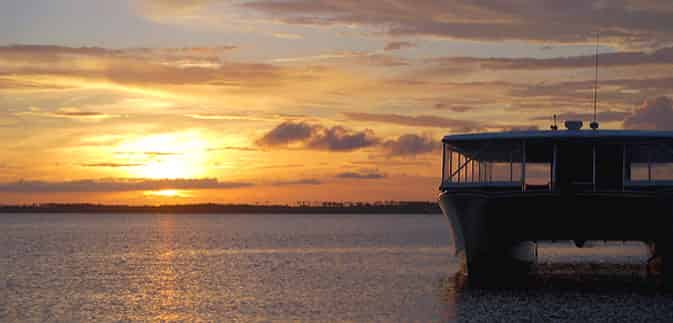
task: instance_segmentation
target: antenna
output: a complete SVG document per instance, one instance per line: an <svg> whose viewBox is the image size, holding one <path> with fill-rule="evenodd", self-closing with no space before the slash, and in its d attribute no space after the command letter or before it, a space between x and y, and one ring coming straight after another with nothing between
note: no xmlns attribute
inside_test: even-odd
<svg viewBox="0 0 673 323"><path fill-rule="evenodd" d="M558 129L557 120L557 116L555 113L553 116L553 123L550 128L551 128L552 131L557 131Z"/></svg>
<svg viewBox="0 0 673 323"><path fill-rule="evenodd" d="M599 59L598 55L600 36L600 30L596 35L595 58L595 78L593 96L593 120L590 124L590 129L596 130L599 128L599 124L597 121L597 111L598 89L598 76L599 78L598 69L598 59Z"/></svg>

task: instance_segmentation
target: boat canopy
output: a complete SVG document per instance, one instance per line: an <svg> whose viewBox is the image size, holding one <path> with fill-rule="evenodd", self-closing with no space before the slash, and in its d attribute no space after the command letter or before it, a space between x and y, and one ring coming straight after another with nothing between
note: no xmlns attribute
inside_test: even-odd
<svg viewBox="0 0 673 323"><path fill-rule="evenodd" d="M552 130L550 131L520 131L450 135L443 137L443 149L442 188L452 187L456 188L482 186L501 187L505 186L518 187L525 192L530 186L548 190L577 190L580 186L594 191L603 189L607 190L624 189L630 186L644 184L651 185L667 183L673 183L673 131L597 130Z"/></svg>
<svg viewBox="0 0 673 323"><path fill-rule="evenodd" d="M673 131L606 130L559 130L557 131L518 131L448 135L443 138L443 144L471 159L493 162L508 162L512 160L516 161L518 153L521 153L522 145L526 144L526 161L534 163L547 163L552 161L554 155L550 153L554 144L569 143L577 143L601 145L619 144L628 147L630 159L634 163L649 162L662 163L673 162Z"/></svg>

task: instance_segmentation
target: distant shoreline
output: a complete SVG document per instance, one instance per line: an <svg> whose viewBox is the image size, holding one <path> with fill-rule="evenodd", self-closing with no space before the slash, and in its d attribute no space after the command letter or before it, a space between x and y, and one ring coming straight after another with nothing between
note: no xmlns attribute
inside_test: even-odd
<svg viewBox="0 0 673 323"><path fill-rule="evenodd" d="M301 205L297 206L283 205L222 204L197 204L175 205L143 206L119 205L84 204L46 204L24 205L10 205L0 206L0 213L95 213L99 214L106 213L136 213L177 214L233 214L237 213L262 214L435 214L442 213L436 202L392 202L384 204L356 203L324 203L320 205Z"/></svg>

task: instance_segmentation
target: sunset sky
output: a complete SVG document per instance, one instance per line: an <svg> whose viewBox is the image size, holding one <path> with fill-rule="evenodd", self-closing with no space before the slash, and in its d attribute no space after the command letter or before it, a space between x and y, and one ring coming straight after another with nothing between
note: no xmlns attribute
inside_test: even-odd
<svg viewBox="0 0 673 323"><path fill-rule="evenodd" d="M434 200L439 182L441 157L439 141L444 134L549 127L553 113L564 119L590 120L596 32L601 32L599 118L602 128L673 129L673 7L670 0L480 0L117 0L8 0L0 4L0 203L84 202L117 204L216 203L293 203L297 201L343 201Z"/></svg>

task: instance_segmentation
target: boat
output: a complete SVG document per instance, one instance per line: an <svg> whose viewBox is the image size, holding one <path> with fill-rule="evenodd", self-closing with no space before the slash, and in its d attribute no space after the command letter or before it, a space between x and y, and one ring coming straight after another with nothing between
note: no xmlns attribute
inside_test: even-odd
<svg viewBox="0 0 673 323"><path fill-rule="evenodd" d="M529 271L535 266L536 242L572 240L580 248L589 240L620 241L642 241L648 245L652 253L651 260L658 262L663 277L673 277L673 132L640 130L600 130L592 123L592 129L582 129L582 121L565 121L566 129L560 130L554 126L547 130L454 134L443 137L442 179L440 186L439 205L450 223L455 251L465 262L465 271L470 281L477 284L501 281Z"/></svg>

